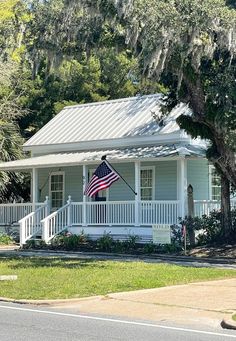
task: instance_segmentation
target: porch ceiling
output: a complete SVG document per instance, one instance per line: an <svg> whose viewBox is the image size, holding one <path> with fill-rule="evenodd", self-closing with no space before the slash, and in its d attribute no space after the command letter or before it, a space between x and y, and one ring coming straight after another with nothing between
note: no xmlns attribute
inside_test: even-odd
<svg viewBox="0 0 236 341"><path fill-rule="evenodd" d="M198 145L193 145L173 144L171 145L164 145L129 148L106 150L94 151L86 152L64 153L51 154L39 156L8 162L0 163L0 170L4 171L19 170L25 170L35 168L45 168L63 166L69 166L93 163L100 161L102 156L106 155L108 160L117 162L121 161L144 160L142 161L160 158L181 156L194 157L205 157L205 149Z"/></svg>

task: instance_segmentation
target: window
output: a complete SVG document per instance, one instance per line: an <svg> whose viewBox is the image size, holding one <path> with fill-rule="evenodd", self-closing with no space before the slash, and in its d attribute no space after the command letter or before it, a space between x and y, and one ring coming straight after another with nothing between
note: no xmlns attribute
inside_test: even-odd
<svg viewBox="0 0 236 341"><path fill-rule="evenodd" d="M60 208L62 205L63 207L64 199L64 172L54 172L56 173L52 173L50 177L50 192L51 204L52 210L54 210Z"/></svg>
<svg viewBox="0 0 236 341"><path fill-rule="evenodd" d="M220 176L216 171L214 167L215 166L210 166L209 169L209 181L210 189L209 187L210 196L210 200L215 200L220 201L221 199L221 181Z"/></svg>
<svg viewBox="0 0 236 341"><path fill-rule="evenodd" d="M153 200L154 198L154 167L142 167L140 173L140 184L141 196L141 200Z"/></svg>

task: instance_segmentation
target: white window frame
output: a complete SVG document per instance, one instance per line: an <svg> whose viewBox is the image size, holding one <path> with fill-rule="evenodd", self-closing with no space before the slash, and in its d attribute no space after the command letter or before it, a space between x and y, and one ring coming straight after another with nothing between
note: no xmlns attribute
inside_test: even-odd
<svg viewBox="0 0 236 341"><path fill-rule="evenodd" d="M212 189L212 172L215 171L215 167L213 165L209 165L209 196L210 200L219 201L215 199L212 199L213 194ZM219 187L221 187L220 185Z"/></svg>
<svg viewBox="0 0 236 341"><path fill-rule="evenodd" d="M62 175L63 177L63 181L62 198L62 206L64 205L65 197L65 172L63 171L55 171L57 172L53 172L50 174L49 185L49 197L51 200L51 206L52 206L52 193L51 186L52 180L51 182L52 176L57 175ZM50 208L55 209L55 207L52 207Z"/></svg>
<svg viewBox="0 0 236 341"><path fill-rule="evenodd" d="M144 170L152 170L152 199L150 201L156 200L155 199L155 166L141 166L140 169L140 200L146 201L141 198L141 171Z"/></svg>
<svg viewBox="0 0 236 341"><path fill-rule="evenodd" d="M96 170L98 168L92 168L94 169L89 169L88 172L88 177L87 181L88 179L87 183L89 182L93 174ZM106 201L109 201L109 188L107 188L102 191L105 191L106 195ZM90 197L89 196L89 201L91 201L94 199Z"/></svg>

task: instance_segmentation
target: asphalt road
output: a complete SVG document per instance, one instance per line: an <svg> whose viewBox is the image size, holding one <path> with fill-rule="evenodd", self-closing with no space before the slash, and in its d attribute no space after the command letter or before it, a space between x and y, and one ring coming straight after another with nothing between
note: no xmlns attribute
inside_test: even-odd
<svg viewBox="0 0 236 341"><path fill-rule="evenodd" d="M114 340L131 341L167 341L201 341L236 340L236 331L224 330L219 328L216 330L203 330L191 329L183 327L172 326L164 324L156 324L146 321L136 321L124 320L100 316L69 314L62 311L55 311L43 308L7 303L0 303L0 341L7 341L76 341L110 341Z"/></svg>

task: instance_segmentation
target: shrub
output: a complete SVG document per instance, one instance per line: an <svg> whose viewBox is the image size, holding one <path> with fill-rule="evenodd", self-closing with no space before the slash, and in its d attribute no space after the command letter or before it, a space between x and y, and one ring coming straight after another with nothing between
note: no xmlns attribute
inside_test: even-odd
<svg viewBox="0 0 236 341"><path fill-rule="evenodd" d="M123 247L125 252L129 251L134 250L137 248L137 242L139 241L140 237L138 236L133 235L129 235L127 240L123 241Z"/></svg>
<svg viewBox="0 0 236 341"><path fill-rule="evenodd" d="M0 245L8 245L13 243L14 241L12 237L5 233L0 233Z"/></svg>
<svg viewBox="0 0 236 341"><path fill-rule="evenodd" d="M145 254L151 254L157 251L157 246L151 242L149 243L144 244L143 251Z"/></svg>
<svg viewBox="0 0 236 341"><path fill-rule="evenodd" d="M69 250L76 250L80 248L81 246L87 242L87 235L85 235L83 231L79 235L73 234L67 231L64 231L64 232L56 236L52 239L51 244L52 248L62 249Z"/></svg>
<svg viewBox="0 0 236 341"><path fill-rule="evenodd" d="M171 244L177 245L180 246L183 244L183 240L182 227L180 224L175 224L170 226L171 230Z"/></svg>
<svg viewBox="0 0 236 341"><path fill-rule="evenodd" d="M30 239L25 242L27 243L23 245L23 248L26 249L41 249L47 247L47 244L42 240L40 240Z"/></svg>
<svg viewBox="0 0 236 341"><path fill-rule="evenodd" d="M109 252L117 252L121 253L136 250L137 246L137 242L139 239L139 237L134 235L129 235L127 240L123 241L118 240L116 241L111 237L110 233L105 233L102 237L97 240L97 248L102 251Z"/></svg>
<svg viewBox="0 0 236 341"><path fill-rule="evenodd" d="M194 232L198 231L199 233L197 237L198 244L202 245L207 244L221 244L225 243L224 233L224 229L221 223L222 215L220 211L213 210L208 216L204 214L201 218L197 217L191 218L193 217L185 217L185 219L179 222L186 225L187 234L187 238L189 238L189 233L193 231ZM236 210L232 210L232 231L230 239L233 243L236 239Z"/></svg>
<svg viewBox="0 0 236 341"><path fill-rule="evenodd" d="M203 232L198 236L198 243L201 244L217 243L221 243L223 242L222 237L222 231L223 231L221 223L221 212L217 211L214 211L210 212L209 216L203 215L201 219L202 223L202 228Z"/></svg>
<svg viewBox="0 0 236 341"><path fill-rule="evenodd" d="M104 233L104 235L98 239L96 245L97 243L97 248L102 251L109 252L111 251L114 243L114 241L110 234L111 233Z"/></svg>

